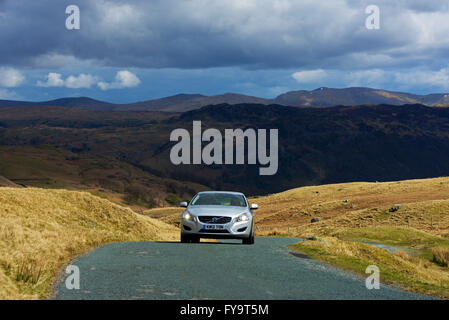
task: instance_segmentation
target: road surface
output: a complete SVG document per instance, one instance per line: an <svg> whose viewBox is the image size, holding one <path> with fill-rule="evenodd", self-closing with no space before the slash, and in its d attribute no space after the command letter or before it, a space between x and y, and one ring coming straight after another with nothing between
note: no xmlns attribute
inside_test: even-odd
<svg viewBox="0 0 449 320"><path fill-rule="evenodd" d="M299 239L275 238L256 238L256 245L241 245L239 241L224 241L217 243L184 244L172 242L145 242L115 243L100 247L71 264L78 266L80 271L80 290L67 290L64 279L57 284L54 295L54 299L237 299L396 299L425 299L430 297L399 290L384 285L378 290L368 290L362 277L347 273L310 259L294 256L287 250L286 245L294 243Z"/></svg>

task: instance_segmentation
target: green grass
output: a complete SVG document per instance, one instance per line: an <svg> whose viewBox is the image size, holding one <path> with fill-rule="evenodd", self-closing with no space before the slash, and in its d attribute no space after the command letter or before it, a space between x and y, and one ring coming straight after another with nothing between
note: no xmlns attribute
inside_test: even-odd
<svg viewBox="0 0 449 320"><path fill-rule="evenodd" d="M342 240L365 242L370 242L395 246L408 247L412 248L416 247L421 248L429 248L439 246L449 246L449 240L447 239L436 236L412 228L394 227L385 227L380 227L348 228L331 232L332 235Z"/></svg>
<svg viewBox="0 0 449 320"><path fill-rule="evenodd" d="M131 194L127 194L124 198L125 204L128 205L137 205L145 208L150 209L154 208L154 205L155 204L144 201L140 196L133 195Z"/></svg>
<svg viewBox="0 0 449 320"><path fill-rule="evenodd" d="M438 247L449 248L449 240L444 238L432 235L412 228L394 227L365 227L363 228L346 228L331 232L329 235L336 237L341 240L348 241L354 241L364 243L373 243L399 247L408 253L429 261L433 261L433 256L432 249Z"/></svg>
<svg viewBox="0 0 449 320"><path fill-rule="evenodd" d="M176 194L172 193L168 193L166 199L165 199L169 204L177 206L181 201L180 197Z"/></svg>
<svg viewBox="0 0 449 320"><path fill-rule="evenodd" d="M430 295L442 298L449 299L449 277L442 277L444 269L422 259L405 255L405 257L394 254L386 250L357 242L342 241L334 239L331 242L327 237L323 242L319 241L305 241L289 246L292 250L305 254L311 258L347 271L366 277L365 269L370 265L374 265L378 266L381 272L381 283L393 285L399 288Z"/></svg>

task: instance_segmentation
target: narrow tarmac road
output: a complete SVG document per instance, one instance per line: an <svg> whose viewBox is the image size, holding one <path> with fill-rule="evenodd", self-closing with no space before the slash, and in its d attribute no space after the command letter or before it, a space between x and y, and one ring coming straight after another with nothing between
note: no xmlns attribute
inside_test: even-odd
<svg viewBox="0 0 449 320"><path fill-rule="evenodd" d="M57 284L54 295L54 299L238 299L416 299L427 299L432 297L420 295L383 286L378 290L368 290L365 286L365 280L361 277L344 272L310 259L298 257L289 253L285 246L297 242L299 239L275 238L256 238L256 245L241 245L240 241L223 241L219 243L209 243L187 244L164 242L145 242L115 243L101 247L72 263L80 268L80 290L67 290L64 280Z"/></svg>

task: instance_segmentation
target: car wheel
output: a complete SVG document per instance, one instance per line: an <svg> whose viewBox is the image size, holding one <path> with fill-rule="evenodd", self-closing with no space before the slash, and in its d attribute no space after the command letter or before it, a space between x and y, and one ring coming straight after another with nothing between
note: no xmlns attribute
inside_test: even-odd
<svg viewBox="0 0 449 320"><path fill-rule="evenodd" d="M200 238L198 237L192 237L191 240L192 243L199 243L200 242Z"/></svg>
<svg viewBox="0 0 449 320"><path fill-rule="evenodd" d="M191 239L190 238L189 236L182 233L181 234L181 243L189 243Z"/></svg>
<svg viewBox="0 0 449 320"><path fill-rule="evenodd" d="M242 244L250 245L254 244L255 240L254 237L254 233L251 233L250 237L247 238L242 240Z"/></svg>

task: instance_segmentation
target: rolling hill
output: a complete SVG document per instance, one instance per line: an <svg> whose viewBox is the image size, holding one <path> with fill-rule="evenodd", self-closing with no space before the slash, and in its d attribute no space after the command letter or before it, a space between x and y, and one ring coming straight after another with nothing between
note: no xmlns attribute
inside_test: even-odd
<svg viewBox="0 0 449 320"><path fill-rule="evenodd" d="M125 111L153 111L176 112L183 112L203 107L208 105L225 103L230 104L249 103L270 104L272 100L231 93L227 93L221 95L207 96L196 94L180 94L173 96L157 99L125 104L114 104L85 97L75 98L63 98L49 101L37 102L18 101L4 100L0 100L0 107L61 107L92 110Z"/></svg>
<svg viewBox="0 0 449 320"><path fill-rule="evenodd" d="M445 106L449 105L449 94L436 94L420 95L401 92L396 92L378 89L359 87L344 88L340 89L322 87L311 91L302 90L289 92L280 95L273 101L278 104L293 106L312 106L329 107L339 105L351 106L352 105L377 104L401 105L408 104L420 104L430 106Z"/></svg>
<svg viewBox="0 0 449 320"><path fill-rule="evenodd" d="M155 111L178 112L184 112L200 108L204 106L218 104L235 104L246 103L269 104L272 102L271 100L244 95L231 93L226 93L226 94L210 96L181 94L170 97L159 99L140 102L129 104L120 105L115 108L115 110L134 110Z"/></svg>
<svg viewBox="0 0 449 320"><path fill-rule="evenodd" d="M85 97L73 98L64 98L48 101L36 102L0 100L0 107L11 107L24 106L28 107L49 106L94 110L141 111L184 112L215 104L261 104L265 105L274 104L289 106L303 106L326 107L341 105L348 106L370 104L386 104L393 105L416 104L439 107L449 107L449 93L421 95L360 87L343 88L339 89L322 87L314 90L305 90L291 91L270 99L232 93L228 93L210 96L198 94L182 94L156 99L124 104L116 104L97 100Z"/></svg>
<svg viewBox="0 0 449 320"><path fill-rule="evenodd" d="M164 223L138 214L129 209L115 204L85 192L81 192L62 190L48 190L33 188L0 188L0 299L37 299L47 298L50 292L51 285L64 266L77 256L103 244L118 241L176 240L179 236L175 228Z"/></svg>
<svg viewBox="0 0 449 320"><path fill-rule="evenodd" d="M137 210L147 207L165 206L171 203L178 202L182 198L189 198L197 192L207 188L198 184L170 179L156 176L137 167L109 156L93 155L86 153L74 153L65 149L48 146L0 146L0 186L21 187L37 187L53 189L85 190L114 202L132 207Z"/></svg>
<svg viewBox="0 0 449 320"><path fill-rule="evenodd" d="M85 97L74 97L72 98L64 98L47 101L38 102L22 101L4 100L0 100L0 107L8 107L23 106L27 107L48 106L55 106L73 108L79 108L93 110L113 110L114 104Z"/></svg>

